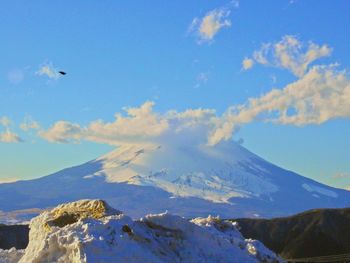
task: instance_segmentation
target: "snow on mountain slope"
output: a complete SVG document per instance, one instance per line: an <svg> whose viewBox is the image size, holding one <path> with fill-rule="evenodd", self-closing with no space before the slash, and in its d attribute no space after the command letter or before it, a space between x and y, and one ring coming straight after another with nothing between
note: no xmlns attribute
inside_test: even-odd
<svg viewBox="0 0 350 263"><path fill-rule="evenodd" d="M44 208L64 202L87 198L102 198L108 201L112 206L117 207L133 217L138 217L150 213L160 213L166 210L172 213L188 217L219 215L223 217L268 217L288 215L308 209L324 207L344 207L350 205L350 192L323 185L314 181L278 167L262 159L241 146L233 142L223 142L214 146L207 146L188 143L138 144L124 145L109 153L97 159L84 164L63 170L48 176L33 180L4 184L0 184L0 210L9 211L36 207Z"/></svg>
<svg viewBox="0 0 350 263"><path fill-rule="evenodd" d="M252 164L250 169L254 169L257 173L252 173L241 168L239 163L249 163L249 159L254 156L248 152L240 151L238 147L227 148L227 144L220 147L208 147L204 146L192 147L174 147L154 145L129 145L123 146L117 150L96 160L103 162L102 170L85 178L91 178L101 175L105 177L107 182L118 183L124 183L147 186L154 186L162 189L170 193L175 197L179 196L184 197L196 197L215 202L224 202L229 203L229 199L233 197L246 197L272 193L278 191L278 186L263 178L257 175L265 170L262 167ZM231 176L234 170L236 176Z"/></svg>
<svg viewBox="0 0 350 263"><path fill-rule="evenodd" d="M61 205L50 211L46 211L31 221L30 228L29 244L19 263L36 262L74 262L78 263L93 262L205 262L238 262L267 262L283 262L274 253L269 250L259 241L249 239L245 240L236 227L235 223L211 217L205 218L196 218L190 221L178 216L171 215L167 213L148 215L138 220L133 220L129 217L110 207L103 200L80 200L80 201Z"/></svg>

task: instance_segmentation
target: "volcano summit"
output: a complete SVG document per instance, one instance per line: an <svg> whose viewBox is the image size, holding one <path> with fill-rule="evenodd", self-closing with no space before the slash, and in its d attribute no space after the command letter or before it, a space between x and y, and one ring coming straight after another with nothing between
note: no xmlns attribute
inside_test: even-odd
<svg viewBox="0 0 350 263"><path fill-rule="evenodd" d="M37 179L4 184L0 184L0 210L7 211L24 209L36 207L44 208L56 205L60 203L86 198L101 198L107 200L112 206L117 207L134 217L138 217L146 213L158 213L166 211L187 217L218 215L225 218L240 217L272 217L288 215L312 208L329 207L344 207L350 204L350 192L330 187L276 166L266 161L234 142L222 142L214 146L183 144L133 144L120 146L115 150L101 157L81 165L65 169L53 174Z"/></svg>

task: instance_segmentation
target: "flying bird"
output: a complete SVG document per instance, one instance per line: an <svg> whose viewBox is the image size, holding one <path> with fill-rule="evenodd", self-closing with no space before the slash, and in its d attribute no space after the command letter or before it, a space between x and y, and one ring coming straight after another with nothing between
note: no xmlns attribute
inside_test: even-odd
<svg viewBox="0 0 350 263"><path fill-rule="evenodd" d="M60 74L62 75L66 75L67 73L63 71L59 71Z"/></svg>

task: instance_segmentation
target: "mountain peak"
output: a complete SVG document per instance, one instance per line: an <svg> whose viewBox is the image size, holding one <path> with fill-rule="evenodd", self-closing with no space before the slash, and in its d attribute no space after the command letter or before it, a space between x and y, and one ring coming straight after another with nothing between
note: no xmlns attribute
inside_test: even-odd
<svg viewBox="0 0 350 263"><path fill-rule="evenodd" d="M177 143L124 144L113 151L94 160L81 165L65 169L54 174L37 179L6 184L0 184L0 210L16 210L36 207L41 208L79 199L105 199L114 206L120 208L135 217L149 213L159 213L166 210L187 217L217 215L228 218L237 217L271 217L288 215L308 209L326 207L344 207L349 205L350 191L333 188L273 165L249 151L237 143L228 141L212 146L181 142Z"/></svg>
<svg viewBox="0 0 350 263"><path fill-rule="evenodd" d="M112 183L124 183L136 185L157 187L171 193L173 198L180 197L195 197L214 202L230 203L230 198L235 197L241 197L258 196L263 193L266 194L272 193L278 190L278 186L272 183L258 175L263 173L264 169L254 163L255 156L236 143L231 142L227 142L212 146L200 145L196 146L192 145L165 145L153 144L125 145L96 160L102 162L102 169L86 178L92 178L95 176L104 176L106 181ZM245 167L255 170L256 174L247 171Z"/></svg>

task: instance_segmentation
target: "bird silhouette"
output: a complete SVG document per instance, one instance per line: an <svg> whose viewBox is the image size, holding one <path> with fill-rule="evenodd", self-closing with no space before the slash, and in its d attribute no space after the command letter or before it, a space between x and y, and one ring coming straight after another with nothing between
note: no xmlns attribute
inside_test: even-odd
<svg viewBox="0 0 350 263"><path fill-rule="evenodd" d="M63 71L59 71L60 74L62 75L66 75L67 73Z"/></svg>

